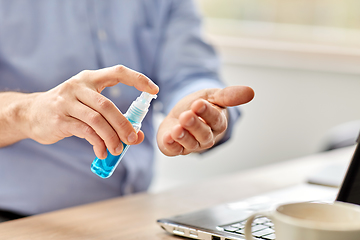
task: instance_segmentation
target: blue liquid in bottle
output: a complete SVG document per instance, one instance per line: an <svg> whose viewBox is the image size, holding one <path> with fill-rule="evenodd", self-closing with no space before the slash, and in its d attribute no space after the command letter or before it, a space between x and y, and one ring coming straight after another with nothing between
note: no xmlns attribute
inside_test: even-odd
<svg viewBox="0 0 360 240"><path fill-rule="evenodd" d="M123 146L123 150L121 154L119 155L112 155L107 149L107 157L104 159L100 159L96 157L91 166L91 169L94 173L103 178L107 178L111 176L124 155L130 146L122 142ZM141 124L142 123L135 123L130 120L127 118L132 124L136 131L137 133L140 128Z"/></svg>
<svg viewBox="0 0 360 240"><path fill-rule="evenodd" d="M91 169L94 173L103 178L107 178L112 175L113 170L115 169L121 155L122 154L125 154L126 150L130 146L123 143L124 147L124 148L123 152L120 155L116 156L112 155L107 149L107 154L108 154L107 158L102 160L103 159L96 158L93 162L91 166Z"/></svg>
<svg viewBox="0 0 360 240"><path fill-rule="evenodd" d="M145 116L147 112L150 105L150 101L154 98L156 98L156 95L152 95L148 93L144 92L131 104L128 110L124 115L130 122L134 128L137 133L141 129L141 123ZM104 159L100 159L96 157L91 166L91 171L103 178L107 178L111 176L120 162L123 157L130 146L122 142L123 146L123 150L121 154L116 156L112 155L107 149L107 157Z"/></svg>

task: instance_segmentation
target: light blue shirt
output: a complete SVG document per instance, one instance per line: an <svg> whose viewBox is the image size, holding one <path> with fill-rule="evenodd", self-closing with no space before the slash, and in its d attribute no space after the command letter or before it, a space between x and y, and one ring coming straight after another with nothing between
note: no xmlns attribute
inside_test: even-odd
<svg viewBox="0 0 360 240"><path fill-rule="evenodd" d="M46 91L56 86L84 69L96 69L121 64L143 73L152 79L161 88L156 102L162 102L163 110L166 115L178 100L190 93L205 88L221 88L225 86L219 81L217 73L219 62L212 48L202 40L199 15L191 0L65 0L34 0L30 1L12 0L0 0L0 91L18 91L31 92ZM151 183L155 143L155 131L153 127L153 111L151 108L143 123L142 129L146 136L144 142L139 145L131 146L112 177L103 180L90 171L90 166L95 156L91 146L86 140L73 137L67 138L51 145L42 145L32 140L24 140L10 146L0 149L0 209L13 211L24 214L35 214L146 190ZM104 89L103 94L113 101L122 112L126 111L130 104L141 93L134 88L119 84L115 87ZM230 128L240 113L233 107L231 114Z"/></svg>

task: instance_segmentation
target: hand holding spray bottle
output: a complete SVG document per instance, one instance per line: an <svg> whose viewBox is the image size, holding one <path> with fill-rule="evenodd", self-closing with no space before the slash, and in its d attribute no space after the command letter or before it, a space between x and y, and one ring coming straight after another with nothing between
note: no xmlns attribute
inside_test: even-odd
<svg viewBox="0 0 360 240"><path fill-rule="evenodd" d="M127 111L124 115L130 122L134 128L137 133L140 130L142 121L147 113L152 99L156 99L157 95L153 95L145 92L142 92L140 96L134 101L133 101L131 105ZM91 166L91 171L103 178L107 178L111 176L125 154L130 145L123 143L123 150L121 154L117 156L112 155L107 149L107 157L104 159L100 159L96 157Z"/></svg>

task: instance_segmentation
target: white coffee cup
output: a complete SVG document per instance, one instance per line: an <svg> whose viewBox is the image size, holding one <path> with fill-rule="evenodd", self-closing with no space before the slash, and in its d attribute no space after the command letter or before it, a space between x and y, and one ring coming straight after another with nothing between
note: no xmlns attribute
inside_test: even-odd
<svg viewBox="0 0 360 240"><path fill-rule="evenodd" d="M295 203L280 205L274 211L254 213L248 220L245 227L245 235L247 240L254 240L251 230L254 219L258 216L264 216L270 219L274 223L276 240L360 240L360 206L352 204L340 202L336 202L331 204L310 202L304 202L300 203Z"/></svg>

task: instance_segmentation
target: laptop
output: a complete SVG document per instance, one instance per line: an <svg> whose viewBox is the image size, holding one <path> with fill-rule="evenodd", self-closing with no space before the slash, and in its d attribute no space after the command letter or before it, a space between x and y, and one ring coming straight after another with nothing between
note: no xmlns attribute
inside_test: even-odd
<svg viewBox="0 0 360 240"><path fill-rule="evenodd" d="M270 210L283 203L302 202L306 201L323 202L331 202L338 201L351 203L360 205L360 146L358 138L355 150L345 176L342 182L340 189L306 183L241 200L237 202L227 203L198 211L157 220L157 223L166 231L172 234L192 239L215 240L245 240L244 229L247 218L252 214L259 211ZM265 240L272 240L276 239L273 223L268 219L264 217L260 217L254 220L252 228L254 239Z"/></svg>

